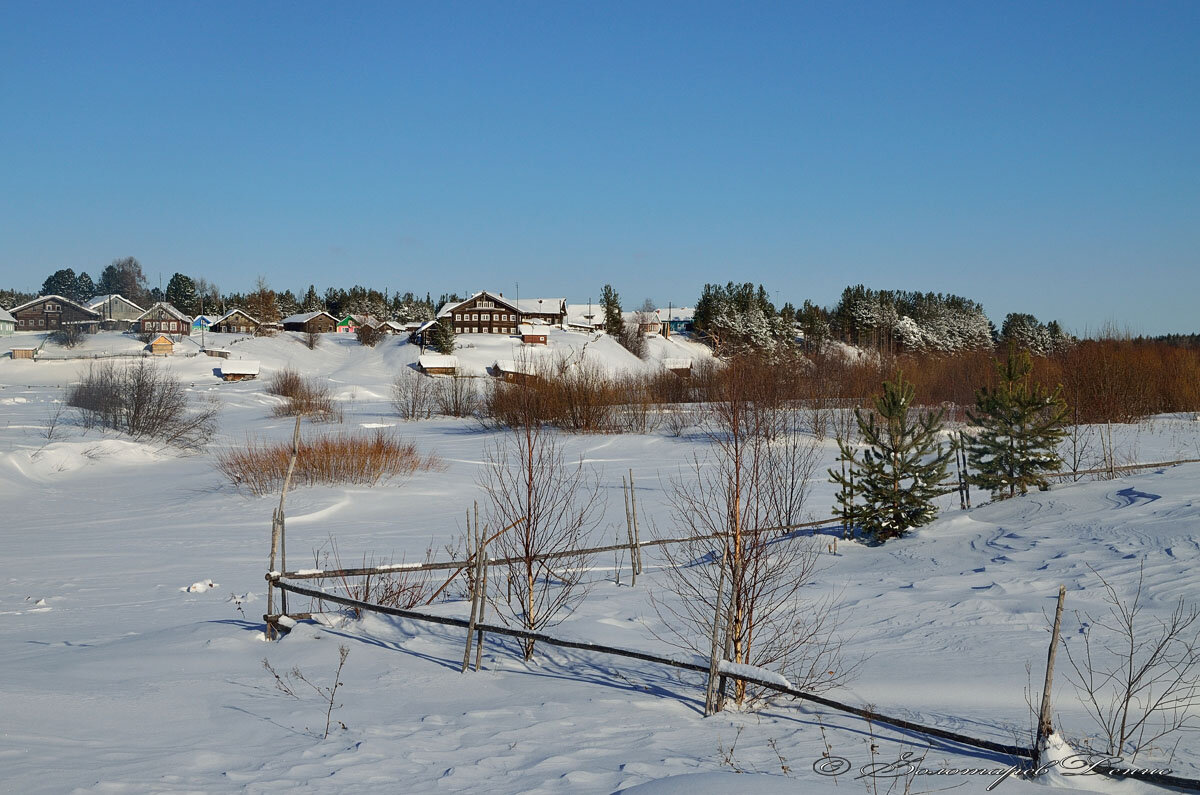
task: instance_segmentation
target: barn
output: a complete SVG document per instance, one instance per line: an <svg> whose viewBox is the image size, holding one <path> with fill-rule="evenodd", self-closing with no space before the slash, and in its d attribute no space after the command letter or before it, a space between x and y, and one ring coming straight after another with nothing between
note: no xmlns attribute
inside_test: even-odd
<svg viewBox="0 0 1200 795"><path fill-rule="evenodd" d="M222 379L228 382L233 381L252 380L258 376L260 369L260 362L251 360L228 360L221 363L220 370Z"/></svg>
<svg viewBox="0 0 1200 795"><path fill-rule="evenodd" d="M148 344L145 346L145 350L154 355L169 355L173 353L174 347L174 342L165 335L160 334Z"/></svg>
<svg viewBox="0 0 1200 795"><path fill-rule="evenodd" d="M439 354L423 354L418 357L418 366L421 371L430 375L456 375L458 366L458 360L456 356Z"/></svg>

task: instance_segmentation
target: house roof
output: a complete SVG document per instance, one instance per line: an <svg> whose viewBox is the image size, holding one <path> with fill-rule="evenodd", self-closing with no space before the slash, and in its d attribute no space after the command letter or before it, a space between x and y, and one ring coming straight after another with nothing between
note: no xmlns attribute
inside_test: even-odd
<svg viewBox="0 0 1200 795"><path fill-rule="evenodd" d="M87 314L95 315L98 319L101 314L76 302L56 294L50 294L41 296L15 307L10 311L14 314L19 311L45 301L50 300L55 300L72 306Z"/></svg>
<svg viewBox="0 0 1200 795"><path fill-rule="evenodd" d="M137 319L139 321L144 317L157 308L161 307L170 315L184 322L191 323L191 319L169 303L164 301L156 302L156 303L140 315Z"/></svg>
<svg viewBox="0 0 1200 795"><path fill-rule="evenodd" d="M144 312L143 308L139 305L119 294L107 294L90 297L84 304L85 308L94 309L110 302L119 301L127 304L139 312Z"/></svg>
<svg viewBox="0 0 1200 795"><path fill-rule="evenodd" d="M209 316L201 314L194 317L192 322L194 324L201 321L210 324L213 322L213 319Z"/></svg>
<svg viewBox="0 0 1200 795"><path fill-rule="evenodd" d="M261 325L260 321L250 315L244 310L240 308L235 308L230 310L216 320L212 321L212 325L218 325L231 316L235 314L241 314L257 325Z"/></svg>
<svg viewBox="0 0 1200 795"><path fill-rule="evenodd" d="M688 358L666 358L661 360L661 363L663 367L670 370L685 369L690 369L692 364L692 360Z"/></svg>
<svg viewBox="0 0 1200 795"><path fill-rule="evenodd" d="M439 322L437 319L426 321L415 328L413 332L414 334L422 332Z"/></svg>
<svg viewBox="0 0 1200 795"><path fill-rule="evenodd" d="M306 323L317 316L324 315L337 322L337 318L324 311L315 311L304 313L291 315L283 319L280 323Z"/></svg>
<svg viewBox="0 0 1200 795"><path fill-rule="evenodd" d="M149 343L151 346L164 342L173 346L174 342L168 337L166 335L160 334Z"/></svg>
<svg viewBox="0 0 1200 795"><path fill-rule="evenodd" d="M436 368L457 368L458 364L458 360L456 356L452 355L436 354L423 354L418 357L419 366L425 369Z"/></svg>
<svg viewBox="0 0 1200 795"><path fill-rule="evenodd" d="M260 370L260 362L255 360L223 360L220 365L220 369L223 375L227 374L240 375L257 375Z"/></svg>
<svg viewBox="0 0 1200 795"><path fill-rule="evenodd" d="M15 318L7 311L0 307L0 321L16 322Z"/></svg>
<svg viewBox="0 0 1200 795"><path fill-rule="evenodd" d="M518 326L519 333L522 335L545 335L547 330L549 327L542 325L536 326L532 324L523 323Z"/></svg>
<svg viewBox="0 0 1200 795"><path fill-rule="evenodd" d="M532 376L537 375L537 368L534 362L509 359L499 359L494 362L494 367L498 372L505 373L517 373Z"/></svg>
<svg viewBox="0 0 1200 795"><path fill-rule="evenodd" d="M551 314L561 314L565 305L566 298L526 298L517 300L518 307L518 311L523 314L534 314L538 313Z"/></svg>

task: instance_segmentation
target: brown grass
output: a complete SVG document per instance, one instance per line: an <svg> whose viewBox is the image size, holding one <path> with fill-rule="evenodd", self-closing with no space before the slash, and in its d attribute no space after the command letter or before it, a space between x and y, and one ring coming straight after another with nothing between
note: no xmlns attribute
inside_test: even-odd
<svg viewBox="0 0 1200 795"><path fill-rule="evenodd" d="M372 434L323 434L301 442L292 481L293 485L372 485L399 477L406 477L418 471L440 471L444 465L436 456L421 454L414 444L400 440L379 430ZM216 466L234 485L257 496L279 492L286 473L292 449L291 442L263 442L249 439L244 446L224 449L216 454Z"/></svg>

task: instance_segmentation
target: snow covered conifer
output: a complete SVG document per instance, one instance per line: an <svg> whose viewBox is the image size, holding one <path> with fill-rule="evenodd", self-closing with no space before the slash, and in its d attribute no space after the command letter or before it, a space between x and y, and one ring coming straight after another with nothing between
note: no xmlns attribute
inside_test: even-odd
<svg viewBox="0 0 1200 795"><path fill-rule="evenodd" d="M938 441L944 415L943 411L919 413L914 417L911 408L915 393L914 387L898 372L895 381L883 383L884 393L875 399L875 412L866 415L856 409L857 424L865 446L860 458L843 442L841 459L847 464L846 473L830 470L831 479L840 486L851 502L840 494L837 512L854 516L865 534L877 543L902 536L910 529L932 521L938 515L934 500L943 490L942 484L952 450ZM852 504L861 496L861 507Z"/></svg>
<svg viewBox="0 0 1200 795"><path fill-rule="evenodd" d="M994 390L983 388L977 391L975 411L968 411L968 421L979 429L967 441L967 450L974 472L971 483L990 490L995 500L1027 493L1032 485L1043 491L1049 487L1045 474L1058 470L1063 463L1057 453L1057 445L1064 435L1067 409L1059 388L1050 393L1040 384L1031 384L1032 361L1029 353L1010 346L1006 360L996 362L999 382Z"/></svg>
<svg viewBox="0 0 1200 795"><path fill-rule="evenodd" d="M429 345L441 354L453 355L455 346L455 332L448 318L444 318L429 328Z"/></svg>

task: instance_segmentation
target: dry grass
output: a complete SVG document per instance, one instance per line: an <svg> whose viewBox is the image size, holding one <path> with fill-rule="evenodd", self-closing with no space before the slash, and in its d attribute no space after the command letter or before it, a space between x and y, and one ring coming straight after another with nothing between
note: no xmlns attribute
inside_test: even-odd
<svg viewBox="0 0 1200 795"><path fill-rule="evenodd" d="M342 412L331 396L328 385L316 379L305 378L293 369L287 368L273 374L267 381L265 393L285 398L285 403L274 406L272 415L278 417L304 415L315 421L342 421Z"/></svg>
<svg viewBox="0 0 1200 795"><path fill-rule="evenodd" d="M443 463L433 455L422 455L413 443L400 440L379 430L372 434L323 434L301 442L292 485L372 485L399 477L406 477L418 471L441 471ZM275 493L282 487L292 449L291 442L264 442L249 440L244 446L220 450L216 456L216 466L234 485L257 496Z"/></svg>

